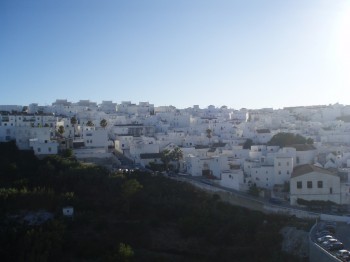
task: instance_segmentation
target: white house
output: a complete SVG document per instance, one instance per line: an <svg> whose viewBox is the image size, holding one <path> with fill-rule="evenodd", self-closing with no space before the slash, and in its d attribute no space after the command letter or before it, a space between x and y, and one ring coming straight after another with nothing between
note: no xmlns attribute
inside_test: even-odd
<svg viewBox="0 0 350 262"><path fill-rule="evenodd" d="M84 143L86 147L94 147L105 148L107 151L108 145L108 133L107 129L101 128L89 127L85 126L83 129L83 137Z"/></svg>
<svg viewBox="0 0 350 262"><path fill-rule="evenodd" d="M19 149L22 150L28 150L31 148L30 145L30 139L37 139L40 141L46 142L46 143L51 140L52 133L52 129L49 127L29 127L23 126L21 127L16 127L16 131L15 135L16 139L16 143Z"/></svg>
<svg viewBox="0 0 350 262"><path fill-rule="evenodd" d="M306 164L299 166L295 167L292 174L290 184L290 201L291 205L297 205L297 198L303 199L309 201L314 200L331 201L337 204L342 204L341 197L341 189L340 178L336 172L327 170L314 165Z"/></svg>
<svg viewBox="0 0 350 262"><path fill-rule="evenodd" d="M293 171L294 166L293 159L292 157L280 155L281 156L276 156L274 160L274 184L280 184L280 185L290 181L291 175Z"/></svg>
<svg viewBox="0 0 350 262"><path fill-rule="evenodd" d="M33 139L29 139L29 145L33 150L35 155L53 155L58 153L58 146L59 146L58 142L54 141L44 140L40 140L37 138Z"/></svg>
<svg viewBox="0 0 350 262"><path fill-rule="evenodd" d="M244 185L244 175L242 170L238 169L236 170L227 170L222 172L221 175L221 179L219 182L220 185L225 187L234 189L240 191L245 188Z"/></svg>
<svg viewBox="0 0 350 262"><path fill-rule="evenodd" d="M251 182L260 188L272 189L274 185L274 166L272 165L258 165L260 166L252 167L251 170Z"/></svg>
<svg viewBox="0 0 350 262"><path fill-rule="evenodd" d="M186 162L185 166L186 172L187 173L193 176L203 176L201 175L213 177L220 178L222 170L228 170L229 168L228 163L227 156L204 157L199 157L191 155L190 155L184 158Z"/></svg>

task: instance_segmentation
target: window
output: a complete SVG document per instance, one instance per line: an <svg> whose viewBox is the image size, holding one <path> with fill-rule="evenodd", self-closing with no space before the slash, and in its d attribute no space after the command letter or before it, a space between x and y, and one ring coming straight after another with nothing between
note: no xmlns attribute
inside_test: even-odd
<svg viewBox="0 0 350 262"><path fill-rule="evenodd" d="M278 162L278 166L281 166L281 162Z"/></svg>
<svg viewBox="0 0 350 262"><path fill-rule="evenodd" d="M289 170L287 170L287 174L290 174Z"/></svg>
<svg viewBox="0 0 350 262"><path fill-rule="evenodd" d="M317 184L318 188L323 188L323 181L318 181Z"/></svg>
<svg viewBox="0 0 350 262"><path fill-rule="evenodd" d="M312 181L307 181L307 188L312 188Z"/></svg>
<svg viewBox="0 0 350 262"><path fill-rule="evenodd" d="M49 146L48 151L51 152L51 147L50 148Z"/></svg>
<svg viewBox="0 0 350 262"><path fill-rule="evenodd" d="M331 195L333 192L332 187L330 187L329 192Z"/></svg>
<svg viewBox="0 0 350 262"><path fill-rule="evenodd" d="M297 181L297 188L300 189L302 188L302 181Z"/></svg>
<svg viewBox="0 0 350 262"><path fill-rule="evenodd" d="M281 175L281 171L278 171L278 174Z"/></svg>
<svg viewBox="0 0 350 262"><path fill-rule="evenodd" d="M37 148L37 152L41 152L41 148Z"/></svg>
<svg viewBox="0 0 350 262"><path fill-rule="evenodd" d="M285 163L288 165L286 166L289 166L289 162Z"/></svg>

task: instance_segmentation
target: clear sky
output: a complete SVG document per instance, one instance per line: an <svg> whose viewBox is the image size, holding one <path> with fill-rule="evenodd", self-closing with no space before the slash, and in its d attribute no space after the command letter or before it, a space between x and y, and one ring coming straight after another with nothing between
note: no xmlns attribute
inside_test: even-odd
<svg viewBox="0 0 350 262"><path fill-rule="evenodd" d="M140 102L147 101L156 105L172 105L181 108L197 105L201 107L225 105L232 108L254 108L341 103L350 105L350 0L138 0L99 0L0 0L0 104L12 104L27 105L34 102L40 105L50 104L57 99L67 99L73 102L83 99L89 99L99 103L103 100Z"/></svg>

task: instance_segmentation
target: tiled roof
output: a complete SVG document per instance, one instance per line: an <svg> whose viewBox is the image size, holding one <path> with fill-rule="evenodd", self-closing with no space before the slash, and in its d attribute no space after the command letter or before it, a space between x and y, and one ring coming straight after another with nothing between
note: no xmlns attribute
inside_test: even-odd
<svg viewBox="0 0 350 262"><path fill-rule="evenodd" d="M293 171L291 176L294 177L300 176L306 174L313 172L323 173L326 174L333 175L337 175L337 172L333 172L329 170L323 168L317 167L319 166L308 164L304 164L306 165L303 165L295 167Z"/></svg>

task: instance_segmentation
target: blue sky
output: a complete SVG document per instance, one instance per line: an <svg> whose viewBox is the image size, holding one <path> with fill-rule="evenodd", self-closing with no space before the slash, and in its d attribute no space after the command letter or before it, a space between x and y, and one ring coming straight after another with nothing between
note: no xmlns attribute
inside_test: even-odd
<svg viewBox="0 0 350 262"><path fill-rule="evenodd" d="M230 0L226 1L186 0L127 0L123 1L57 0L1 0L0 8L0 104L15 104L26 105L33 102L43 105L52 103L56 99L67 99L74 102L84 98L94 101L111 100L118 103L122 101L148 101L156 105L172 105L181 108L197 105L205 107L211 104L217 106L225 105L232 108L254 108L341 103L350 105L350 0Z"/></svg>

